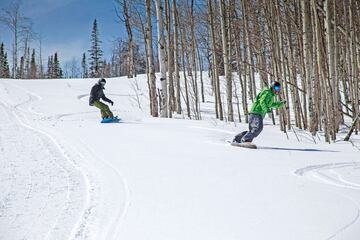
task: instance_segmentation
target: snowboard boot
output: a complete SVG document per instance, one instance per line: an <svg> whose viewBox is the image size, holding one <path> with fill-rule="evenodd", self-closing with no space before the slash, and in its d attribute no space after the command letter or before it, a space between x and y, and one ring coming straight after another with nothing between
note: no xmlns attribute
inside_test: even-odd
<svg viewBox="0 0 360 240"><path fill-rule="evenodd" d="M233 143L242 143L242 138L246 135L248 131L244 131L240 133L235 136L233 140Z"/></svg>

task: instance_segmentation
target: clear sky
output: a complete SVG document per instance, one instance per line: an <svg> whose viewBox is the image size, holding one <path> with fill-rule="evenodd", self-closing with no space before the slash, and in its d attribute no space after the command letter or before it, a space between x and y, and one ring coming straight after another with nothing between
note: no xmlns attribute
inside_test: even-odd
<svg viewBox="0 0 360 240"><path fill-rule="evenodd" d="M21 9L25 16L31 18L34 25L34 30L43 37L43 59L47 62L47 56L57 51L61 60L62 64L75 58L80 61L83 52L87 52L90 47L90 37L92 25L95 18L97 19L101 39L105 58L109 58L109 53L112 45L111 41L119 37L126 37L124 29L116 20L116 15L114 9L115 5L113 0L22 0ZM8 51L8 55L11 55L11 47L12 33L5 27L0 25L0 42L4 42ZM0 10L7 8L13 0L0 0ZM38 48L38 41L33 43L36 49Z"/></svg>

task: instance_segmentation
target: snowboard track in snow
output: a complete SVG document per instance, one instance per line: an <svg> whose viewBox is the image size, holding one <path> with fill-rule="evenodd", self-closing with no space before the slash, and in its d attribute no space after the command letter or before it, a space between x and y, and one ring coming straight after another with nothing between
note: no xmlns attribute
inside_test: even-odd
<svg viewBox="0 0 360 240"><path fill-rule="evenodd" d="M28 116L35 115L43 120L58 120L62 116L51 118L32 110L31 104L42 99L41 97L35 94L13 84L3 84L6 92L8 92L7 86L13 87L25 92L29 99L16 104L9 104L0 98L0 109L9 114L8 120L16 119L16 123L12 123L15 127L24 129L41 139L46 144L48 149L53 149L50 154L60 156L58 157L49 157L57 160L51 161L68 174L66 189L66 201L61 211L54 217L48 220L53 221L50 228L43 239L53 238L57 233L58 235L56 239L88 239L89 235L98 235L96 234L89 234L90 231L99 231L93 229L95 215L100 214L98 194L102 191L96 186L100 185L97 181L94 166L93 169L85 168L78 161L90 162L89 157L93 158L92 162L99 162L99 159L87 149L82 148L80 149L69 149L68 145L61 143L67 141L58 138L53 134L37 126L29 120ZM113 171L123 183L124 189L124 205L110 213L115 215L108 232L103 236L97 236L106 239L117 239L121 222L124 218L130 203L129 191L126 181L116 169L104 161L100 161L101 164L105 165ZM34 192L34 187L31 171L28 177L28 187L25 191L26 199ZM81 185L79 180L70 181L68 177L76 172L85 184L85 194L76 186ZM77 199L86 196L82 201L82 206L72 206L74 201L70 199L70 194L78 194ZM6 201L11 198L5 195L5 199L0 199L0 221L4 211L6 211ZM71 226L68 224L64 223L63 216L71 216L67 218L77 218L76 223ZM38 198L37 202L45 202L45 206L41 207L43 212L46 207L47 201ZM22 217L23 213L19 212L14 219L13 222ZM38 181L48 184L48 180L44 180L44 177L40 177ZM82 208L81 213L74 214L74 210ZM62 166L58 158L63 158L62 163L68 166ZM50 178L57 173L46 173ZM63 230L63 234L61 235L56 232ZM33 221L29 228L34 225L36 221ZM37 238L39 233L33 233ZM57 223L62 220L60 227ZM67 230L61 229L67 226ZM2 148L0 154L4 152ZM41 215L36 217L41 219ZM63 114L66 116L72 114ZM32 230L25 230L28 232ZM10 191L7 195L11 194ZM33 150L40 152L39 150ZM44 158L46 164L48 164Z"/></svg>
<svg viewBox="0 0 360 240"><path fill-rule="evenodd" d="M311 175L309 176L325 184L331 185L337 187L348 189L352 189L360 192L360 184L355 183L345 180L340 174L335 171L336 169L353 168L360 168L360 162L344 162L342 163L332 163L316 165L311 165L303 168L297 169L294 173L295 175L302 176ZM349 228L353 226L360 218L360 204L348 195L342 194L342 196L356 206L357 210L356 215L351 221L342 227L337 230L337 231L327 238L327 240L333 239L338 236ZM328 172L328 174L325 173Z"/></svg>
<svg viewBox="0 0 360 240"><path fill-rule="evenodd" d="M72 224L68 229L72 230L71 235L71 239L87 240L94 239L98 240L107 239L105 240L119 239L120 233L130 234L128 235L133 237L139 228L135 228L131 229L132 226L138 226L136 221L140 218L133 218L139 213L143 214L143 212L137 212L137 208L142 207L138 200L139 193L141 192L137 185L137 179L133 178L130 174L128 178L134 181L130 184L134 189L132 213L128 211L130 206L130 190L126 180L119 170L123 165L125 169L131 169L132 165L127 165L129 161L125 159L118 158L117 149L113 152L116 154L109 154L105 156L113 155L108 159L103 156L102 152L97 149L86 139L92 134L80 136L79 135L85 131L76 131L76 127L84 129L84 126L96 126L97 122L93 122L97 114L92 114L98 111L92 111L84 112L84 107L87 102L88 94L77 95L84 92L83 89L76 89L76 92L66 93L69 98L59 105L62 110L48 111L51 101L41 103L42 97L47 98L44 100L54 100L52 95L50 98L47 94L51 91L49 91L45 94L40 96L35 93L30 92L23 87L21 93L16 93L13 91L13 87L18 87L4 80L4 85L11 85L10 93L7 88L3 89L0 88L0 102L4 95L13 97L18 102L12 103L13 98L3 98L7 101L12 102L2 108L0 103L0 112L5 110L10 114L16 114L16 119L23 122L27 127L16 124L13 126L23 129L31 127L26 130L33 136L40 138L43 145L55 150L51 151L50 154L57 153L59 158L64 162L68 161L66 165L70 168L64 170L64 174L72 175L70 173L65 171L66 170L70 171L75 169L83 171L87 186L85 190L87 190L82 192L82 196L86 198L83 204L78 208L79 213L74 220L77 220L76 224ZM288 168L287 161L282 170L286 169L286 178L296 179L299 180L301 176L309 177L313 180L321 181L321 184L327 184L328 186L321 185L324 189L332 191L333 190L332 186L336 187L335 195L337 191L341 193L340 200L345 197L347 201L351 201L350 208L345 208L349 211L345 221L337 225L331 225L336 227L334 228L329 228L322 237L316 239L339 239L344 236L341 233L347 234L357 226L359 226L359 217L360 213L358 205L353 199L358 199L360 198L351 198L346 195L348 189L355 190L359 190L357 183L346 181L334 170L349 167L356 168L360 168L360 166L345 165L341 168L340 164L337 168L333 168L334 164L328 164L314 165L299 169L294 172L296 176L292 175L289 176L289 173L294 171L292 167ZM201 143L210 144L215 144L223 147L218 151L222 154L231 152L235 153L228 156L234 157L239 156L236 154L248 154L248 152L242 151L231 151L232 149L228 148L228 144L223 143L231 136L235 135L237 133L231 131L228 125L222 128L214 121L214 128L209 127L191 126L186 126L195 129L206 130L208 132L199 134L202 139ZM293 145L288 148L268 148L264 147L267 151L263 150L256 153L260 155L270 153L270 152L275 155L283 155L285 160L287 160L287 151L290 156L292 151L302 151L301 155L311 156L312 154L321 156L315 152L334 152L332 151L327 151L325 145L324 150L312 149L317 147L313 145L307 145L308 149L295 148L291 149L294 146L299 147L295 142ZM31 172L26 174L26 171L22 178L26 177L29 184L25 184L26 187L24 195L26 199L32 198L37 188L36 184L38 180L36 175ZM46 237L40 239L55 238L52 229L56 229L57 225L63 228L68 227L57 223L63 220L58 216L67 214L65 212L60 212L57 217L52 218L51 227L43 229L41 230L48 230ZM7 195L6 199L2 199L0 194L0 220L1 222L2 210L2 206L6 206L12 198L9 191L5 191ZM103 194L110 188L103 189L104 184L111 185L114 189L114 184L108 184L114 182L113 180L117 181L116 188L125 188L120 191L116 189L109 195ZM64 177L66 181L64 185L64 190L69 192L75 184ZM10 139L5 138L5 142L8 142L9 145L21 138L21 136L17 136L7 141ZM11 220L17 222L23 216L19 215L14 216L14 218L8 218L5 220ZM257 172L263 170L265 166L257 165L253 172ZM47 203L44 200L44 205L41 201L43 211L39 211L41 214L46 212ZM126 100L122 97L132 97L128 94L126 95L118 94L120 100ZM229 219L229 214L224 214L225 220L217 222L221 224ZM100 225L99 222L105 222L104 229L95 229ZM269 171L269 176L271 177L276 175L279 171ZM153 222L148 222L147 226L151 226L151 224L157 224L154 228L158 227L158 222L151 221ZM200 224L200 227L204 227L204 233L209 232L207 226ZM10 121L4 123L3 127L12 126L11 121ZM214 160L212 162L208 161L214 166L223 166L223 164L219 165L214 164L218 161ZM120 232L123 223L125 223L126 228L124 232ZM106 209L112 209L109 211L103 211L104 205L111 206ZM108 174L112 176L103 181L104 179L104 174ZM69 131L59 132L69 126L71 126ZM0 144L0 156L5 151ZM31 232L28 230L26 237L31 239ZM273 146L273 142L269 142L264 141L266 145ZM297 220L292 216L287 215L290 220ZM73 205L74 201L68 201L68 206ZM228 232L232 233L229 229L228 224L225 228ZM31 89L34 87L32 84L26 85ZM167 193L168 189L164 189L161 193ZM23 214L27 214L26 212L19 210L19 213ZM193 217L193 212L185 216ZM35 90L41 93L46 89ZM232 192L238 188L227 189ZM239 165L230 163L229 166L237 166ZM239 208L238 203L234 204L235 208ZM225 177L228 177L229 172L225 172ZM60 239L70 239L70 234L69 237L64 237ZM144 183L139 181L139 185L143 186ZM0 116L0 118L0 132L2 124ZM91 166L83 167L84 163ZM304 192L312 194L312 191L306 191ZM179 207L172 205L171 209ZM263 231L269 236L270 236L268 231ZM280 228L279 233L285 232ZM71 88L71 84L67 83L68 87ZM237 226L233 229L235 234ZM7 94L2 95L2 92L7 92ZM283 150L281 151L269 151L270 150ZM43 109L43 114L41 110L37 111L37 109ZM38 147L38 150L46 149ZM12 176L16 176L16 173L12 173ZM245 223L248 223L248 219L245 219ZM74 107L70 104L75 102ZM0 134L0 143L1 143L2 138ZM137 165L134 169L139 170ZM11 160L17 160L13 158L8 158ZM52 160L55 165L57 161ZM354 209L353 204L358 207ZM177 213L175 219L179 218ZM201 217L209 215L198 215ZM200 168L203 169L203 167L200 163ZM2 177L0 168L0 178ZM15 187L15 191L20 190ZM335 209L327 208L331 211ZM107 220L102 221L102 217ZM307 160L304 162L308 163L310 161ZM63 207L64 211L68 208ZM104 129L102 126L98 129ZM261 215L262 211L257 213ZM126 218L128 212L130 215ZM165 229L163 228L159 232L161 232ZM107 129L111 130L111 126ZM285 145L279 144L281 147ZM309 154L305 154L305 152L309 152ZM299 166L297 162L295 166ZM77 164L77 168L73 166ZM258 189L262 189L260 185ZM321 193L321 189L317 189ZM36 217L40 218L43 216L38 216ZM133 223L129 223L132 219ZM193 224L193 226L197 226L197 224ZM194 235L198 232L194 231ZM20 103L19 99L23 100ZM7 117L11 120L12 117ZM312 143L311 139L308 142ZM112 204L117 201L117 204ZM145 239L144 238L136 238L138 239ZM153 216L154 214L147 214ZM286 221L288 219L281 219ZM153 235L148 234L149 237ZM74 132L73 135L70 131ZM229 163L225 162L224 165ZM106 146L105 144L100 146ZM17 150L21 150L19 147ZM263 225L259 225L261 228ZM2 82L0 82L1 87ZM112 94L107 94L111 96ZM319 144L318 146L323 146ZM169 218L168 220L173 220Z"/></svg>
<svg viewBox="0 0 360 240"><path fill-rule="evenodd" d="M7 230L7 239L18 239L17 232L27 232L22 238L37 238L48 239L51 235L55 239L67 239L71 232L64 230L60 227L70 228L68 224L72 222L72 218L76 216L76 212L82 198L80 190L80 186L84 186L82 173L78 171L72 160L67 157L63 149L52 136L41 130L31 126L23 111L20 107L38 99L36 96L29 96L28 100L15 105L8 104L3 100L1 100L1 108L7 115L9 123L8 129L10 134L17 134L17 132L21 135L16 142L6 141L9 148L15 148L13 153L18 156L19 162L10 163L16 165L12 168L17 168L24 172L18 175L10 181L11 185L21 182L23 186L27 186L25 199L21 199L24 193L19 192L15 186L9 190L9 194L21 196L9 200L10 207L4 210L5 217L8 214L16 216ZM25 163L29 165L28 169L22 170L23 167L18 165ZM50 225L45 233L41 224ZM29 218L33 219L25 224L20 223ZM35 213L29 209L37 209ZM26 162L22 158L29 158ZM28 230L18 231L23 228ZM30 210L29 214L24 212Z"/></svg>

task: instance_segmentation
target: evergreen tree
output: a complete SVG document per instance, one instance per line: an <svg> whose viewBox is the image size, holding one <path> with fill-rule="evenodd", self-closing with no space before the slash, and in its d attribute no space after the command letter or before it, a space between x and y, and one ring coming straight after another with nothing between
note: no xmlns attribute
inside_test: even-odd
<svg viewBox="0 0 360 240"><path fill-rule="evenodd" d="M48 65L47 70L47 78L50 79L53 77L53 69L52 71L53 67L52 69L53 61L52 56L49 56L48 58L48 62L47 67Z"/></svg>
<svg viewBox="0 0 360 240"><path fill-rule="evenodd" d="M5 53L3 61L4 61L4 71L5 69L4 76L2 77L6 78L10 78L10 69L8 61L7 53Z"/></svg>
<svg viewBox="0 0 360 240"><path fill-rule="evenodd" d="M20 66L17 72L17 78L19 79L23 79L24 77L24 58L23 55L20 59Z"/></svg>
<svg viewBox="0 0 360 240"><path fill-rule="evenodd" d="M37 72L37 68L35 58L35 49L33 49L31 57L29 74L29 78L31 79L35 79L36 77Z"/></svg>
<svg viewBox="0 0 360 240"><path fill-rule="evenodd" d="M57 52L55 54L50 56L48 59L47 76L47 78L51 79L56 78L62 78L63 76L63 72L60 66L60 63L59 58Z"/></svg>
<svg viewBox="0 0 360 240"><path fill-rule="evenodd" d="M58 77L59 78L63 78L63 72L62 68L59 68Z"/></svg>
<svg viewBox="0 0 360 240"><path fill-rule="evenodd" d="M102 71L102 63L101 58L103 53L101 49L100 50L100 45L101 41L99 39L99 33L97 24L97 20L95 19L93 23L93 26L91 36L91 49L89 50L90 56L89 60L90 68L90 77L101 77Z"/></svg>
<svg viewBox="0 0 360 240"><path fill-rule="evenodd" d="M0 48L0 76L1 78L4 72L4 68L3 61L5 53L4 52L4 47L3 43L1 43Z"/></svg>
<svg viewBox="0 0 360 240"><path fill-rule="evenodd" d="M4 45L5 44L1 43L0 48L0 77L3 78L5 77L6 66L5 65L5 54Z"/></svg>
<svg viewBox="0 0 360 240"><path fill-rule="evenodd" d="M24 74L24 78L26 75L26 78L30 78L30 47L28 47L26 51L26 53L24 57L25 65Z"/></svg>
<svg viewBox="0 0 360 240"><path fill-rule="evenodd" d="M58 78L60 76L58 76L60 71L59 67L59 63L58 54L56 53L54 54L53 63L53 76L54 78Z"/></svg>
<svg viewBox="0 0 360 240"><path fill-rule="evenodd" d="M82 62L81 61L82 73L82 77L84 78L88 78L88 67L86 59L86 53L83 53Z"/></svg>
<svg viewBox="0 0 360 240"><path fill-rule="evenodd" d="M63 73L61 67L60 68L60 63L57 52L54 54L53 63L53 74L54 78L62 78Z"/></svg>

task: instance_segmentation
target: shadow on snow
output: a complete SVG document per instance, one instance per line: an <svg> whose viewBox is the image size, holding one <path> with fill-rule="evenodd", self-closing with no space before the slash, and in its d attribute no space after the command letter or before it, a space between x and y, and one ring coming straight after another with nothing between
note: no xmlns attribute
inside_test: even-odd
<svg viewBox="0 0 360 240"><path fill-rule="evenodd" d="M302 149L298 148L290 148L274 147L263 147L258 146L258 149L276 150L289 151L293 151L310 152L338 152L340 151L328 150L315 149L309 148Z"/></svg>

